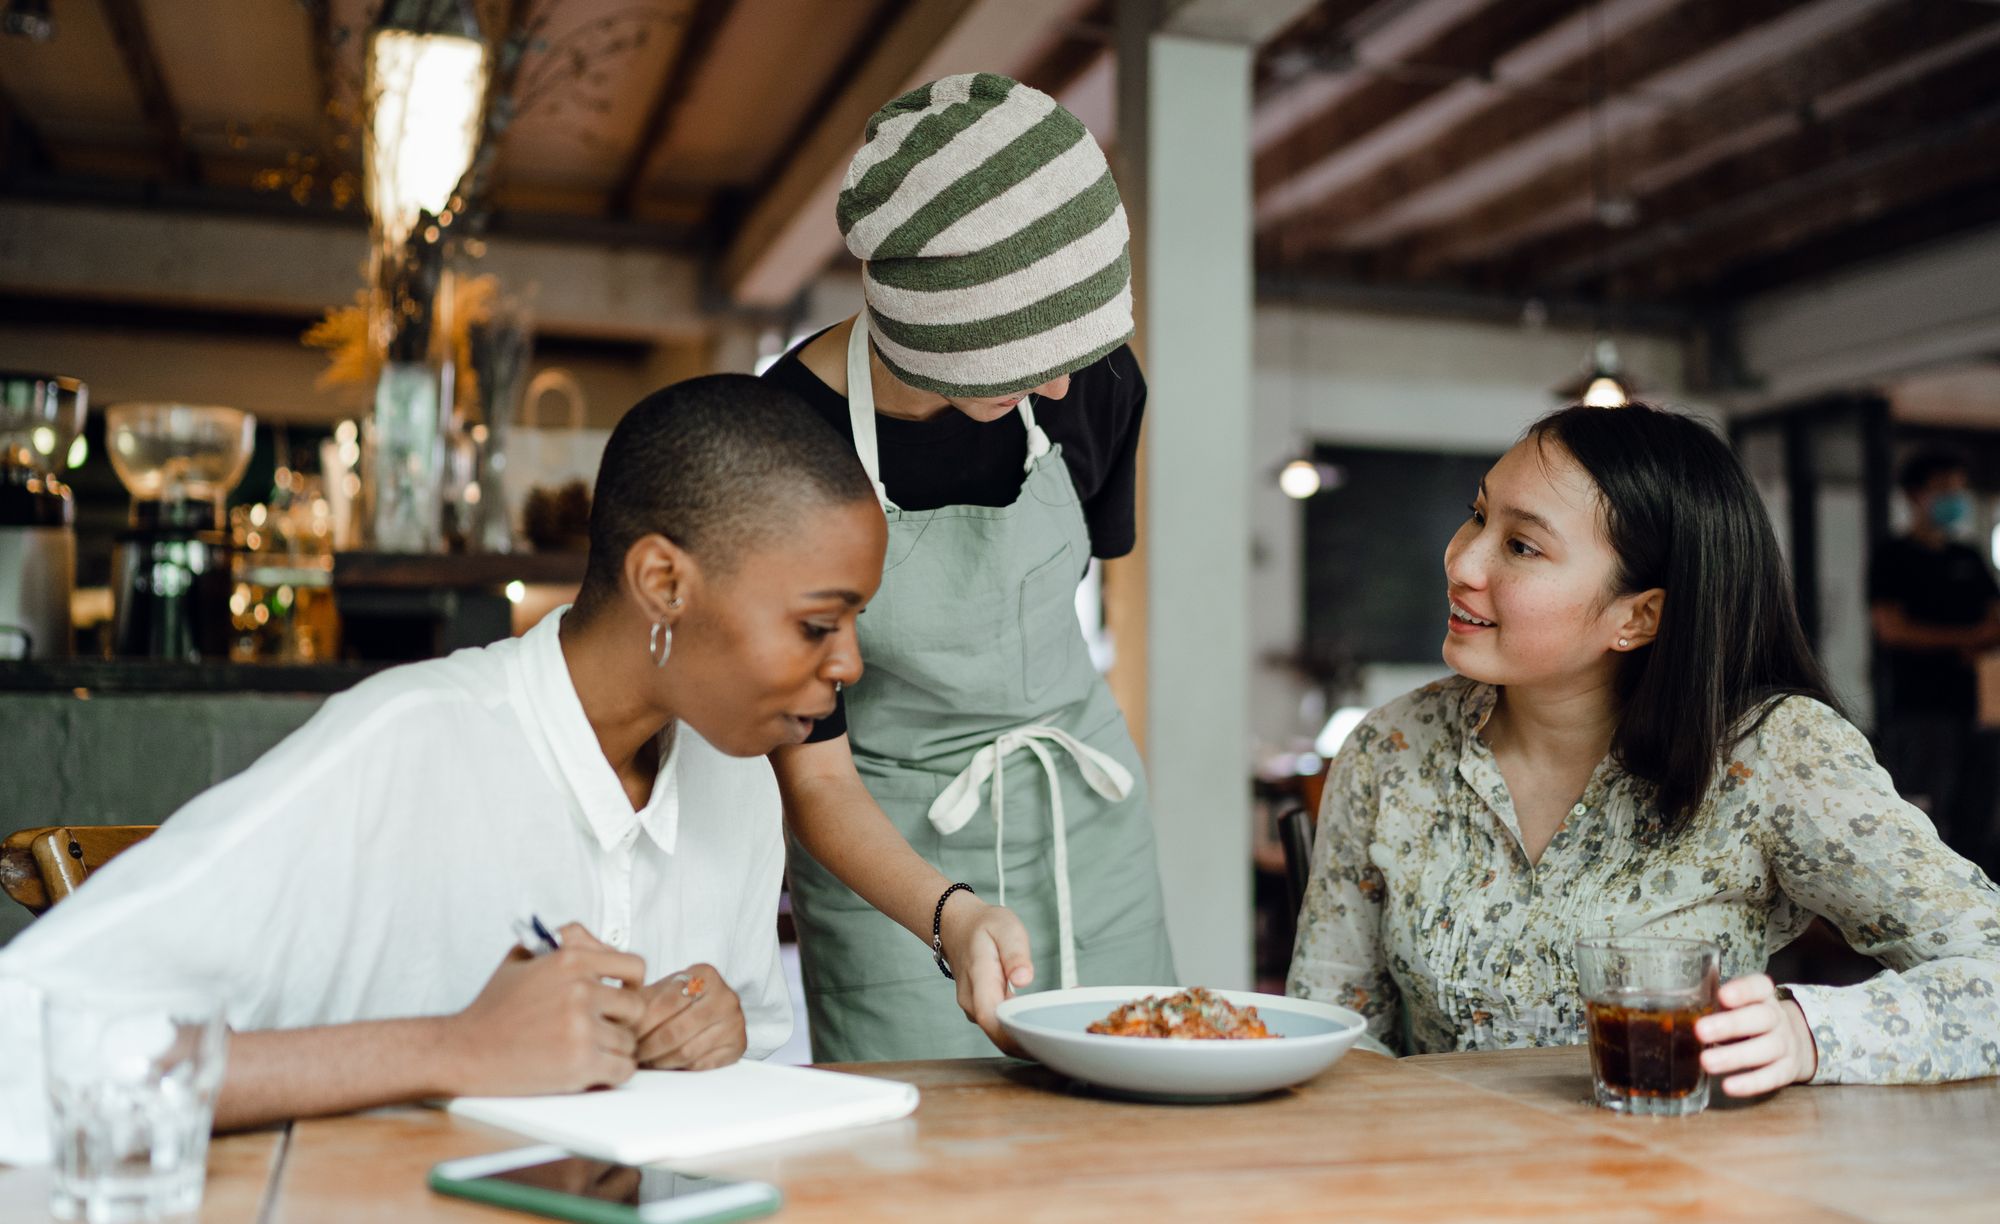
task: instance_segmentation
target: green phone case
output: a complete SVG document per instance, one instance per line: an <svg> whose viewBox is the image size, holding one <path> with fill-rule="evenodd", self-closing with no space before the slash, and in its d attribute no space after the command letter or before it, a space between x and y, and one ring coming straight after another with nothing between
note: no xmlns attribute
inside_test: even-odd
<svg viewBox="0 0 2000 1224"><path fill-rule="evenodd" d="M433 1191L545 1217L574 1221L580 1224L644 1224L638 1209L627 1205L603 1202L548 1189L485 1177L460 1180L444 1177L434 1167L426 1180ZM776 1212L782 1204L782 1197L774 1190L770 1200L699 1217L703 1224L721 1224L758 1218Z"/></svg>

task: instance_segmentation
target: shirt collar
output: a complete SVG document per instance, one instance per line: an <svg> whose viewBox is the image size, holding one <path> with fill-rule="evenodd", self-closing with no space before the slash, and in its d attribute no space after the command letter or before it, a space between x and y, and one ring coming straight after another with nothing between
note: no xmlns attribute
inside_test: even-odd
<svg viewBox="0 0 2000 1224"><path fill-rule="evenodd" d="M1521 833L1509 790L1483 734L1496 709L1500 690L1496 685L1472 681L1461 698L1459 718L1463 733L1459 745L1458 774L1520 841ZM1596 813L1618 837L1628 835L1633 821L1629 806L1610 802L1618 795L1624 774L1609 754L1596 766L1577 804L1588 813ZM1548 847L1551 853L1581 835L1578 822L1585 814L1573 812L1568 822L1572 836L1560 836ZM1542 864L1554 866L1546 853Z"/></svg>
<svg viewBox="0 0 2000 1224"><path fill-rule="evenodd" d="M1467 689L1461 703L1461 723L1469 737L1477 738L1481 736L1497 705L1499 690L1495 685L1475 681Z"/></svg>
<svg viewBox="0 0 2000 1224"><path fill-rule="evenodd" d="M660 766L646 807L636 812L587 719L561 648L558 626L569 610L566 605L544 617L521 640L518 672L523 721L537 730L575 802L575 810L585 827L604 850L616 849L641 827L661 849L671 854L677 842L681 745L686 738L674 724L664 730Z"/></svg>

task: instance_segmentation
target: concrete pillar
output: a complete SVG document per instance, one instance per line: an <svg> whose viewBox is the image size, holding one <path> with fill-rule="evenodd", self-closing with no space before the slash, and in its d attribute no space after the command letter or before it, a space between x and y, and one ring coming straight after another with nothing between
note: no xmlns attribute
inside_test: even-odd
<svg viewBox="0 0 2000 1224"><path fill-rule="evenodd" d="M1252 665L1249 608L1252 276L1251 43L1175 34L1154 0L1120 0L1120 182L1134 224L1142 356L1150 386L1143 467L1145 745L1171 938L1183 983L1242 988L1252 980L1251 824L1248 698ZM1121 629L1121 663L1130 648Z"/></svg>

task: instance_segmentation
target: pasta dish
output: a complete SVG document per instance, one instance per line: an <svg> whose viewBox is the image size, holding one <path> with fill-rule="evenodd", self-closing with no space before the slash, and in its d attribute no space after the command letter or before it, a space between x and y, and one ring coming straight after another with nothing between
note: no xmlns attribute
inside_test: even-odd
<svg viewBox="0 0 2000 1224"><path fill-rule="evenodd" d="M1279 1035L1270 1033L1253 1006L1236 1007L1206 988L1196 987L1163 997L1151 996L1119 1006L1105 1019L1089 1026L1088 1033L1113 1036L1194 1040L1201 1039L1220 1040L1276 1039Z"/></svg>

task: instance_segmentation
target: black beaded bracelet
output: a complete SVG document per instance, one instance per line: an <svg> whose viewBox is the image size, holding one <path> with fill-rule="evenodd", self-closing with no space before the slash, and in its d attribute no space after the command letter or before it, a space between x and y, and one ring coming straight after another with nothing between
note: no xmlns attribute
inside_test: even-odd
<svg viewBox="0 0 2000 1224"><path fill-rule="evenodd" d="M954 975L943 954L941 928L943 911L947 902L953 894L962 890L970 894L975 893L971 886L963 882L953 884L940 896L934 913L933 932L933 951L937 966L947 980L955 980Z"/></svg>

